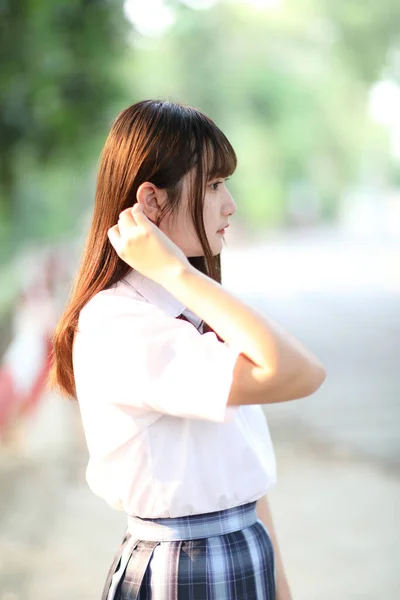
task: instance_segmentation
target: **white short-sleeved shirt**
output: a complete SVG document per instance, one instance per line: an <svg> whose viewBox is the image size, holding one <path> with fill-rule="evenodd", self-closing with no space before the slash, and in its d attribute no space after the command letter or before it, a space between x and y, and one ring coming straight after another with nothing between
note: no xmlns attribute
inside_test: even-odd
<svg viewBox="0 0 400 600"><path fill-rule="evenodd" d="M275 456L265 415L259 405L226 407L235 363L240 351L219 340L214 332L200 333L201 319L187 308L159 284L131 269L128 275L114 286L95 295L81 311L73 349L73 363L77 394L89 455L86 477L89 487L114 508L142 518L175 517L210 512L233 507L259 499L276 480ZM174 318L183 313L191 322Z"/></svg>

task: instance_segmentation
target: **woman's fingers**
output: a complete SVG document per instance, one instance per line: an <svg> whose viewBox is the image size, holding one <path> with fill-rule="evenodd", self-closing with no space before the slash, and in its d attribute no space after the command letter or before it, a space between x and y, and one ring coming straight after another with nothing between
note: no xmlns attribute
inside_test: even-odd
<svg viewBox="0 0 400 600"><path fill-rule="evenodd" d="M115 225L109 229L107 233L110 241L114 248L117 249L119 246L121 238L118 225Z"/></svg>
<svg viewBox="0 0 400 600"><path fill-rule="evenodd" d="M146 216L140 203L135 203L135 205L126 209L120 213L119 218L119 222L122 222L124 226L127 225L140 225L145 227L149 224L149 220Z"/></svg>
<svg viewBox="0 0 400 600"><path fill-rule="evenodd" d="M146 227L147 226L151 223L150 219L146 216L143 210L143 208L139 202L136 202L130 210L134 220L136 221L136 223Z"/></svg>
<svg viewBox="0 0 400 600"><path fill-rule="evenodd" d="M135 205L126 209L120 213L117 225L111 227L108 231L108 236L112 245L120 256L124 252L123 248L129 238L136 238L137 234L143 234L147 235L149 231L148 227L151 222L146 216L140 203L135 203Z"/></svg>
<svg viewBox="0 0 400 600"><path fill-rule="evenodd" d="M135 224L136 226L136 221L132 213L131 208L127 209L126 209L119 214L119 218L118 223L122 222L126 225L131 225Z"/></svg>

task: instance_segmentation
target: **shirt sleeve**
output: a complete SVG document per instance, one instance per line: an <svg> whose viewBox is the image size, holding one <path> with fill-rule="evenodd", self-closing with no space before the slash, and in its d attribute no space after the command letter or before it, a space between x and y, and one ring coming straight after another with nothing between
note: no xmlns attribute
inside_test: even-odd
<svg viewBox="0 0 400 600"><path fill-rule="evenodd" d="M169 316L156 306L146 303L135 303L142 305L135 314L127 310L87 327L80 328L75 337L74 350L74 372L78 398L82 395L95 397L96 401L128 406L132 408L155 411L178 417L200 419L218 422L231 422L239 407L228 407L227 402L233 378L233 370L240 351L219 340L213 331L201 335L191 323Z"/></svg>

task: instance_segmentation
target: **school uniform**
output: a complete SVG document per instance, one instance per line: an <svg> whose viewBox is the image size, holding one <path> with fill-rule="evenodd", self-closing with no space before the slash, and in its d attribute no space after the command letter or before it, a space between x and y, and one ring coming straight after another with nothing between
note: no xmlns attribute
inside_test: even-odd
<svg viewBox="0 0 400 600"><path fill-rule="evenodd" d="M256 515L256 502L276 481L276 462L267 422L260 405L226 406L235 364L241 350L221 341L199 318L159 284L131 269L128 275L114 286L95 295L81 311L73 349L73 362L78 401L89 454L86 479L90 489L115 509L124 511L127 516L127 529L107 576L101 600L272 600L275 596L275 570L273 550L268 532Z"/></svg>

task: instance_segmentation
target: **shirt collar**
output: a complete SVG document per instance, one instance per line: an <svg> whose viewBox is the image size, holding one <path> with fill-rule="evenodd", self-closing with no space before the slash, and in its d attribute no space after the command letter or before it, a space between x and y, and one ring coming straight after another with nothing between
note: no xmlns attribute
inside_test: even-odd
<svg viewBox="0 0 400 600"><path fill-rule="evenodd" d="M155 281L145 276L133 268L123 279L149 302L159 307L171 316L176 317L183 313L186 316L198 327L203 320L191 311L173 295L161 285Z"/></svg>

